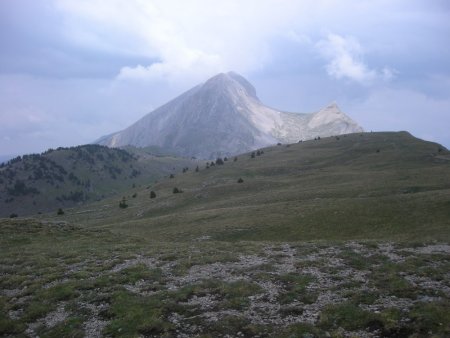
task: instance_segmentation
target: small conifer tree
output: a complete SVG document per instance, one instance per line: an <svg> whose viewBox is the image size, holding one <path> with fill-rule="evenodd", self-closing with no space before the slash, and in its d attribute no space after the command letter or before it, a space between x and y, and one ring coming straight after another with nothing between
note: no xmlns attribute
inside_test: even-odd
<svg viewBox="0 0 450 338"><path fill-rule="evenodd" d="M150 197L151 199L156 198L156 193L153 191L150 192Z"/></svg>
<svg viewBox="0 0 450 338"><path fill-rule="evenodd" d="M119 207L123 209L127 208L128 206L127 202L126 204L126 199L124 196L121 201L119 203Z"/></svg>
<svg viewBox="0 0 450 338"><path fill-rule="evenodd" d="M239 178L237 182L238 183L242 183L245 181L241 178Z"/></svg>

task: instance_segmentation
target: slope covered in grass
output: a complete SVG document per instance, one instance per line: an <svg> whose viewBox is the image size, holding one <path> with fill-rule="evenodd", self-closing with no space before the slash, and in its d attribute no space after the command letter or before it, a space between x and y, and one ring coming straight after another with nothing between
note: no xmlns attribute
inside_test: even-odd
<svg viewBox="0 0 450 338"><path fill-rule="evenodd" d="M371 133L350 135L264 149L257 155L245 154L217 165L180 171L149 187L136 187L114 197L66 211L64 215L42 215L35 219L0 220L0 335L10 336L133 337L139 336L184 337L391 337L425 336L446 337L450 334L449 303L450 299L449 254L450 166L449 153L439 145L419 140L406 133ZM118 203L124 199L127 208L120 208ZM184 192L174 194L175 187ZM157 198L149 198L152 190Z"/></svg>
<svg viewBox="0 0 450 338"><path fill-rule="evenodd" d="M280 145L264 149L260 155L244 154L224 161L224 165L200 166L198 173L192 167L185 173L178 172L173 179L168 178L146 189L134 189L125 194L128 208L124 209L119 208L119 196L88 207L89 211L79 214L80 210L69 212L64 219L89 226L106 226L117 232L135 234L154 240L189 240L205 236L218 240L264 240L373 239L448 239L450 223L450 156L448 151L438 144L417 139L405 132L392 133L365 133L326 138L289 145ZM149 194L152 189L158 197L150 199ZM177 194L172 193L175 187L184 192ZM244 182L238 183L240 177Z"/></svg>
<svg viewBox="0 0 450 338"><path fill-rule="evenodd" d="M133 152L120 149L111 149L103 146L93 145L86 145L68 148L60 148L40 154L25 155L11 160L0 167L0 217L6 217L15 214L21 216L35 214L41 212L52 211L101 199L140 184L147 184L154 181L175 170L191 164L191 160L166 156L153 156L136 148Z"/></svg>

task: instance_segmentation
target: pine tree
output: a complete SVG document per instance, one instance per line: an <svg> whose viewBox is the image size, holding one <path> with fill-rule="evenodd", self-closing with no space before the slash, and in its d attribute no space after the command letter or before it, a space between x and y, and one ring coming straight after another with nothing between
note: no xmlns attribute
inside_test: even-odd
<svg viewBox="0 0 450 338"><path fill-rule="evenodd" d="M126 199L124 196L121 201L119 203L119 207L123 209L128 207L127 202L126 204Z"/></svg>

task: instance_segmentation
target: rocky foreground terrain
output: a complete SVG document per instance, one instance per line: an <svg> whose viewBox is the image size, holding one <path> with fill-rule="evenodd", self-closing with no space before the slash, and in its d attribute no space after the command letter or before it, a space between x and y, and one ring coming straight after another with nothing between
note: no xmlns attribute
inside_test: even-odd
<svg viewBox="0 0 450 338"><path fill-rule="evenodd" d="M94 337L108 336L149 337L384 337L442 337L450 335L450 245L443 243L397 243L382 241L306 242L246 242L230 243L213 241L206 235L185 243L150 243L141 239L114 235L108 231L88 230L64 223L30 220L0 221L2 253L0 259L1 305L0 332L3 336Z"/></svg>

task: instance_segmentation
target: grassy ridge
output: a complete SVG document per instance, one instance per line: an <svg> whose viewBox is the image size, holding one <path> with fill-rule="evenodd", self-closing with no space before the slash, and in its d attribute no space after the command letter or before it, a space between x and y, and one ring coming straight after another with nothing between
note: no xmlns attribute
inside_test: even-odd
<svg viewBox="0 0 450 338"><path fill-rule="evenodd" d="M380 239L412 240L417 239L449 239L450 215L450 156L447 150L437 144L416 139L406 132L394 133L374 133L354 134L262 149L264 154L253 158L246 154L209 168L201 167L199 172L191 170L153 185L148 189L132 189L126 194L128 209L118 208L119 196L91 206L89 211L78 214L81 210L70 212L63 218L69 221L94 226L107 227L121 233L138 234L156 241L177 240L189 240L206 235L218 240L307 240L328 239L335 240L375 238ZM149 199L150 190L156 191L157 198ZM173 187L183 190L181 194L172 194ZM244 183L236 183L240 177Z"/></svg>

